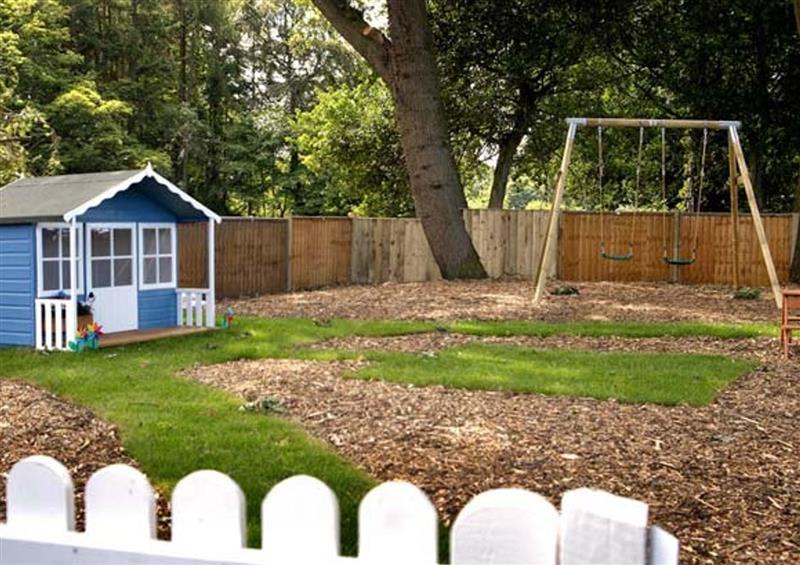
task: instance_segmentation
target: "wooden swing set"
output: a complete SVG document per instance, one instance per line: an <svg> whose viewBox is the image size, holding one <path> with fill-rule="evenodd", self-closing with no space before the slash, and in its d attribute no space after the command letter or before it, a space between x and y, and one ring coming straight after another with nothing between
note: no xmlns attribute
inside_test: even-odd
<svg viewBox="0 0 800 565"><path fill-rule="evenodd" d="M544 245L537 271L534 303L538 304L543 296L548 273L555 258L556 241L563 198L577 127L596 127L598 132L598 186L601 197L601 228L600 257L612 261L631 261L634 257L634 236L636 232L636 217L641 181L641 167L645 128L661 128L661 182L662 194L665 204L667 200L666 179L666 129L702 129L703 133L698 194L693 208L691 190L687 195L687 209L696 213L701 213L702 194L705 177L706 156L709 130L726 130L728 134L729 171L734 267L734 283L738 289L739 265L739 233L738 194L740 182L744 187L751 215L777 307L781 307L781 288L740 141L738 129L741 125L739 121L724 121L673 119L597 118L567 118L566 122L568 126L567 136L552 203ZM607 245L604 220L603 181L604 166L603 155L603 129L611 127L639 127L639 141L636 166L636 181L634 193L634 217L626 253L614 254ZM668 252L668 236L665 231L662 260L665 264L675 268L692 265L697 260L698 222L695 223L690 256L671 256Z"/></svg>

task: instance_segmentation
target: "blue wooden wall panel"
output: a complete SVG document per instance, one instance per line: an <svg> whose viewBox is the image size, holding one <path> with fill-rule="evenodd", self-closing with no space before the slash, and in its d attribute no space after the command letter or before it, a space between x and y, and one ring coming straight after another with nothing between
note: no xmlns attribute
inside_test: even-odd
<svg viewBox="0 0 800 565"><path fill-rule="evenodd" d="M170 210L134 188L131 188L102 203L96 207L89 210L84 214L78 217L78 221L83 222L175 222L177 218Z"/></svg>
<svg viewBox="0 0 800 565"><path fill-rule="evenodd" d="M34 345L34 306L36 278L35 267L35 229L32 224L25 225L0 225L0 345Z"/></svg>
<svg viewBox="0 0 800 565"><path fill-rule="evenodd" d="M138 294L138 318L139 328L143 329L165 327L172 327L177 325L177 297L175 289L155 289L153 290L140 290Z"/></svg>

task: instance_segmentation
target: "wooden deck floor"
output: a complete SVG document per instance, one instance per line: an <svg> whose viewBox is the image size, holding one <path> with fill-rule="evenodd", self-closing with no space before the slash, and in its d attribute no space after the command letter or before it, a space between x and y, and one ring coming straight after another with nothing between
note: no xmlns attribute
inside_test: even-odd
<svg viewBox="0 0 800 565"><path fill-rule="evenodd" d="M171 327L169 328L159 328L139 330L134 330L105 334L100 339L100 347L103 348L119 346L149 341L170 337L174 337L211 331L214 328L202 327Z"/></svg>

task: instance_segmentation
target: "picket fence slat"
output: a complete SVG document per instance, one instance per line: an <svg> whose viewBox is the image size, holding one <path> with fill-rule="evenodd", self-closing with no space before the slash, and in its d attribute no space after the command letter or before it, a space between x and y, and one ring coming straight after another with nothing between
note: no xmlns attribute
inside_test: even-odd
<svg viewBox="0 0 800 565"><path fill-rule="evenodd" d="M156 512L154 491L146 477L139 471L127 465L121 464L114 464L95 472L86 484L85 496L86 512L86 532L94 536L123 541L130 539L153 539L156 535Z"/></svg>
<svg viewBox="0 0 800 565"><path fill-rule="evenodd" d="M383 564L405 564L434 565L437 561L437 514L433 505L419 488L409 483L401 481L392 481L380 485L371 490L364 498L359 509L359 558L366 563Z"/></svg>
<svg viewBox="0 0 800 565"><path fill-rule="evenodd" d="M498 489L482 493L471 500L458 515L451 533L452 565L531 564L555 564L557 553L559 514L553 505L540 495L519 489Z"/></svg>
<svg viewBox="0 0 800 565"><path fill-rule="evenodd" d="M172 497L172 539L176 542L197 547L243 547L246 539L246 518L245 497L240 487L228 476L220 472L209 470L202 470L191 473L176 484Z"/></svg>
<svg viewBox="0 0 800 565"><path fill-rule="evenodd" d="M284 480L273 487L264 499L261 506L262 525L262 546L270 562L289 564L320 563L335 559L339 553L339 511L338 502L334 493L327 485L315 478L301 475Z"/></svg>
<svg viewBox="0 0 800 565"><path fill-rule="evenodd" d="M47 456L32 456L21 460L12 467L8 474L6 495L7 505L7 524L16 528L31 528L41 532L56 533L74 530L75 524L74 499L74 489L72 480L68 471L61 463Z"/></svg>
<svg viewBox="0 0 800 565"><path fill-rule="evenodd" d="M647 528L648 506L642 502L614 495L603 491L582 488L564 493L561 505L561 546L560 561L561 565L593 563L623 563L631 565L646 563Z"/></svg>
<svg viewBox="0 0 800 565"><path fill-rule="evenodd" d="M375 487L362 500L359 509L359 554L356 558L339 556L340 517L337 498L329 487L315 478L300 475L279 482L264 498L261 505L262 549L245 548L245 498L239 486L228 476L215 471L195 471L178 482L172 495L172 541L155 540L155 495L146 477L127 465L113 465L95 472L86 485L86 532L74 532L74 491L69 473L58 461L42 455L23 459L11 468L7 483L7 525L0 524L0 540L3 562L15 563L81 565L106 563L208 565L215 562L242 565L285 565L307 563L322 565L435 565L438 561L437 511L422 491L412 484L395 480ZM673 536L657 527L647 528L648 508L645 503L590 489L569 490L562 498L561 513L542 496L528 491L508 488L488 491L473 498L456 518L450 535L452 565L610 563L675 565L678 561L679 543Z"/></svg>
<svg viewBox="0 0 800 565"><path fill-rule="evenodd" d="M650 549L648 557L648 565L666 565L678 563L679 559L679 541L672 535L657 526L652 526L649 532L649 543Z"/></svg>

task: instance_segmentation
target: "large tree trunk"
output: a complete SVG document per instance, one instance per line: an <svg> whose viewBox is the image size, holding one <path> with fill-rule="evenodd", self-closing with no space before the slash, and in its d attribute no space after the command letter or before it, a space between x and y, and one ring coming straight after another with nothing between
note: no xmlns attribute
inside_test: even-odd
<svg viewBox="0 0 800 565"><path fill-rule="evenodd" d="M800 228L796 236L794 253L790 270L790 280L796 283L800 283ZM793 211L800 215L800 173L799 171L795 187ZM794 6L795 16L798 34L800 34L800 0L794 0Z"/></svg>
<svg viewBox="0 0 800 565"><path fill-rule="evenodd" d="M433 37L430 29L424 0L389 0L389 30L393 45L392 59L395 72L393 88L398 128L416 209L432 251L443 276L448 279L485 277L485 272L464 225L462 211L467 205L456 164L449 142L434 54Z"/></svg>
<svg viewBox="0 0 800 565"><path fill-rule="evenodd" d="M433 40L424 0L388 0L390 39L367 24L361 11L350 6L347 0L313 0L315 5L339 32L367 61L388 85L395 101L397 125L416 209L430 247L443 277L447 279L470 278L484 278L486 274L463 222L462 209L467 206L454 157L449 143L434 52Z"/></svg>
<svg viewBox="0 0 800 565"><path fill-rule="evenodd" d="M794 8L796 24L798 33L800 33L800 0L794 0Z"/></svg>
<svg viewBox="0 0 800 565"><path fill-rule="evenodd" d="M800 283L800 228L796 236L794 252L790 270L790 280L796 283ZM800 173L799 172L795 187L793 212L800 215ZM797 13L800 14L800 9Z"/></svg>
<svg viewBox="0 0 800 565"><path fill-rule="evenodd" d="M489 203L489 209L502 209L504 205L509 177L515 156L525 134L525 126L517 127L515 126L508 134L504 136L499 145L499 149L497 161L494 170Z"/></svg>

